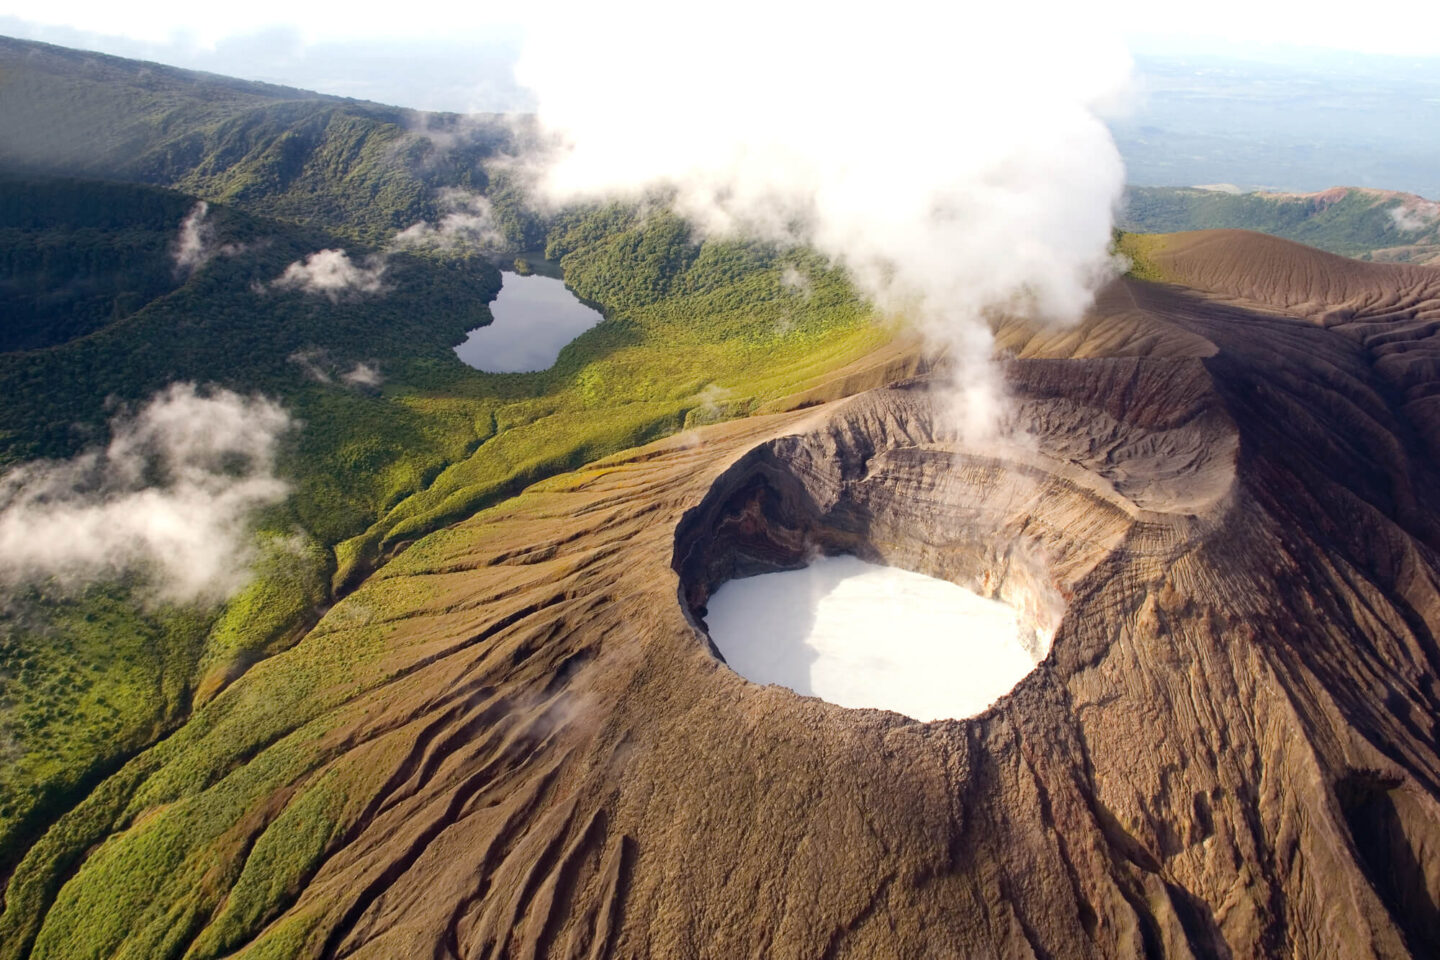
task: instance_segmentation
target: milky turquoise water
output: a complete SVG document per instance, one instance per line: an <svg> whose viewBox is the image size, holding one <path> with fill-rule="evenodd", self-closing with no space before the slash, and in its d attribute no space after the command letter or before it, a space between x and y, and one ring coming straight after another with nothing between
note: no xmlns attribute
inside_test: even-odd
<svg viewBox="0 0 1440 960"><path fill-rule="evenodd" d="M711 639L734 671L757 683L778 685L846 707L888 709L919 720L961 719L981 713L1035 668L1036 661L1028 649L1043 649L1016 609L946 581L896 568L870 564L851 556L821 558L802 570L774 573L727 582L708 600L706 620Z"/></svg>

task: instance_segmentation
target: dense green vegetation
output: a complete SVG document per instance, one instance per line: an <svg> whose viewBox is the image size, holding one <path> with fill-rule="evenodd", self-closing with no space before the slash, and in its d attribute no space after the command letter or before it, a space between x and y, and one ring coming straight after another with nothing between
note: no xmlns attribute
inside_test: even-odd
<svg viewBox="0 0 1440 960"><path fill-rule="evenodd" d="M181 720L197 694L203 699L260 657L294 640L329 596L334 543L356 534L474 445L478 436L469 422L425 417L411 406L344 383L339 376L362 361L417 386L436 380L435 368L466 375L449 346L489 319L485 304L499 288L499 272L482 258L394 255L387 260L385 295L338 299L266 288L290 263L341 241L331 233L258 219L216 204L206 217L214 247L231 249L185 278L176 273L168 250L195 199L150 187L77 181L0 180L0 277L10 298L0 328L6 346L50 342L45 348L0 353L0 465L40 457L63 458L101 442L116 407L134 406L175 380L217 385L279 398L303 424L284 453L282 470L296 491L285 504L261 517L262 555L254 581L223 610L172 610L139 603L130 584L114 584L77 596L44 587L10 598L0 629L0 873L9 867L35 825L58 814L98 775ZM52 288L87 292L58 302L45 294ZM134 243L136 258L127 270L126 245ZM112 304L139 305L128 313Z"/></svg>
<svg viewBox="0 0 1440 960"><path fill-rule="evenodd" d="M75 424L102 425L107 399L137 401L176 379L215 383L242 391L258 390L300 398L312 392L297 355L314 354L335 368L381 357L423 380L430 365L451 360L449 345L489 318L484 304L499 290L499 272L479 257L429 258L402 252L386 259L384 295L346 297L336 300L268 286L291 264L320 249L345 247L353 259L362 260L370 251L323 231L261 220L215 205L207 216L214 248L230 247L183 282L173 279L173 264L166 264L167 285L175 287L129 315L111 316L102 328L58 347L0 355L0 381L5 384L8 399L0 413L0 461L72 454L84 433L75 431ZM39 191L33 182L0 183L0 199L12 191L34 202L7 205L37 225L35 217L56 190L74 190L97 221L122 216L136 194L149 199L162 192L138 187L61 183ZM2 254L18 268L34 260L33 248L50 248L53 236L68 234L63 222L8 234L17 244ZM166 241L175 237L182 216L194 207L194 199L164 192L160 212L172 218ZM137 298L157 268L147 255L117 298ZM81 285L92 278L87 251L72 251L60 266ZM47 279L52 264L43 262L40 279L21 269L10 275L13 284L32 287ZM118 285L114 270L102 262L99 277Z"/></svg>
<svg viewBox="0 0 1440 960"><path fill-rule="evenodd" d="M380 559L424 533L472 514L536 480L689 425L746 414L817 374L875 347L886 336L867 322L868 311L840 272L803 253L780 254L737 243L691 243L680 220L664 213L642 221L608 207L563 220L548 250L561 256L566 278L578 295L605 308L608 321L586 332L563 350L554 367L541 373L482 376L452 386L445 397L413 395L404 401L431 417L464 409L495 428L470 456L441 472L427 488L397 504L362 535L339 545L337 584L351 585ZM808 294L785 290L780 277L787 263L805 271L811 280ZM593 240L581 244L573 238L588 231Z"/></svg>
<svg viewBox="0 0 1440 960"><path fill-rule="evenodd" d="M205 636L207 617L203 612L170 608L145 612L134 601L128 584L100 584L79 597L62 599L32 593L10 601L0 613L0 822L0 867L10 868L32 832L82 798L101 776L110 773L127 754L147 744L188 710L190 674Z"/></svg>
<svg viewBox="0 0 1440 960"><path fill-rule="evenodd" d="M1404 231L1391 213L1408 201L1404 195L1361 189L1340 189L1309 195L1252 193L1237 194L1191 188L1128 187L1119 226L1124 230L1142 233L1165 233L1204 229L1229 228L1247 229L1279 236L1342 255L1366 259L1425 260L1440 254L1440 220L1432 219L1424 229Z"/></svg>
<svg viewBox="0 0 1440 960"><path fill-rule="evenodd" d="M42 175L62 174L163 185L256 214L321 227L372 243L382 243L396 231L439 213L438 187L485 191L489 180L482 161L510 144L510 132L500 121L429 114L0 37L0 169ZM522 212L523 197L507 182L492 192L501 229L518 249L537 239L537 223Z"/></svg>
<svg viewBox="0 0 1440 960"><path fill-rule="evenodd" d="M69 341L129 315L178 285L179 280L170 251L178 223L194 202L168 191L58 180L38 181L0 179L0 336L0 352L45 347Z"/></svg>
<svg viewBox="0 0 1440 960"><path fill-rule="evenodd" d="M1137 233L1129 233L1115 230L1112 249L1129 263L1128 275L1137 279L1155 282L1168 282L1168 278L1154 261L1153 256L1164 243L1164 235Z"/></svg>

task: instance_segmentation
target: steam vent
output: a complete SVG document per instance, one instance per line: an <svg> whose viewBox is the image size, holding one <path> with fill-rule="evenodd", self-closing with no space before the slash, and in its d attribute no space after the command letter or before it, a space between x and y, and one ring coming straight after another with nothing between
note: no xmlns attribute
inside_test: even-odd
<svg viewBox="0 0 1440 960"><path fill-rule="evenodd" d="M180 729L112 774L83 804L109 830L69 838L63 819L16 871L6 892L11 928L38 956L106 908L109 871L121 862L158 863L120 956L431 958L1391 958L1440 956L1440 518L1439 273L1345 260L1254 234L1176 235L1154 260L1172 283L1117 280L1079 328L1046 332L1015 323L997 329L1021 443L968 449L940 426L933 387L945 379L912 344L899 343L757 416L712 426L592 464L416 543L329 612L297 646L254 667ZM1050 644L1012 690L975 717L922 722L894 711L845 707L740 676L706 632L711 597L749 576L801 567L818 555L849 556L958 584L1019 611Z"/></svg>

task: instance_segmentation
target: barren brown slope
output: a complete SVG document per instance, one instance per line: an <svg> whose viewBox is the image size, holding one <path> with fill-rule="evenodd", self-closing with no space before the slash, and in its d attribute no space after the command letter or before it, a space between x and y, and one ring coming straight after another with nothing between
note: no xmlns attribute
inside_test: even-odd
<svg viewBox="0 0 1440 960"><path fill-rule="evenodd" d="M80 838L88 853L36 916L35 956L618 957L1419 957L1440 953L1440 646L1440 522L1426 412L1399 392L1369 334L1314 318L1353 305L1316 299L1322 283L1351 292L1369 281L1329 281L1303 248L1281 247L1269 271L1317 279L1296 299L1283 288L1260 309L1237 302L1271 288L1235 269L1242 291L1117 282L1078 331L1000 330L1025 444L963 450L935 421L924 377L814 407L707 428L590 466L418 543L333 610L299 646L257 667L88 801L114 811L112 835ZM702 632L705 598L726 577L799 562L813 547L854 552L977 585L1061 616L1051 656L1009 696L976 720L920 724L888 712L848 710L740 679L718 660ZM116 926L112 878L143 857L155 879ZM62 839L49 837L15 881L37 885ZM1222 276L1181 249L1167 263L1177 276ZM1410 329L1409 312L1364 323Z"/></svg>
<svg viewBox="0 0 1440 960"><path fill-rule="evenodd" d="M1326 327L1354 341L1391 390L1389 399L1426 439L1433 459L1440 461L1440 338L1440 267L1400 264L1369 264L1317 251L1282 239L1244 231L1207 231L1165 236L1151 257L1164 275L1185 286L1247 306L1276 311Z"/></svg>

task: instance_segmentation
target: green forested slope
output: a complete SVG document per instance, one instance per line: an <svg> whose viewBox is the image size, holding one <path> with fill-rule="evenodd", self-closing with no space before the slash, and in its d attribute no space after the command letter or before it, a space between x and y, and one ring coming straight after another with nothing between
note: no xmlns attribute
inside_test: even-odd
<svg viewBox="0 0 1440 960"><path fill-rule="evenodd" d="M1440 207L1417 196L1386 191L1342 187L1313 194L1237 193L1177 187L1129 187L1118 224L1122 230L1141 233L1166 233L1205 229L1246 229L1279 236L1338 254L1366 259L1424 262L1440 257Z"/></svg>
<svg viewBox="0 0 1440 960"><path fill-rule="evenodd" d="M225 202L252 213L316 225L376 243L411 224L438 215L435 189L448 186L484 192L489 182L481 161L509 143L509 129L498 119L429 114L0 37L0 172L49 175L60 174L171 186L204 199ZM527 245L516 213L500 191L504 213L500 219L517 245Z"/></svg>
<svg viewBox="0 0 1440 960"><path fill-rule="evenodd" d="M51 346L71 340L130 315L154 299L174 289L180 281L171 252L178 224L194 205L194 200L165 190L61 180L0 179L0 352Z"/></svg>
<svg viewBox="0 0 1440 960"><path fill-rule="evenodd" d="M108 418L178 381L218 386L278 398L303 425L290 439L280 467L295 493L260 519L261 573L223 612L139 604L134 583L99 584L79 595L42 584L5 596L0 623L0 876L9 869L31 831L125 754L152 740L187 712L203 671L212 689L302 627L328 596L333 543L363 530L384 507L412 493L477 440L468 423L427 417L374 391L347 386L337 376L357 363L371 364L397 384L432 380L437 366L464 375L449 346L489 319L485 305L499 288L499 272L482 258L394 255L387 260L385 295L341 300L267 287L292 262L343 241L327 231L257 218L214 204L206 218L213 246L230 249L188 275L177 271L170 253L182 219L196 207L195 198L138 185L30 179L0 181L0 344L0 447L0 466L42 457L63 458L104 443ZM328 368L338 375L326 383L316 378ZM349 253L363 258L365 249L349 243Z"/></svg>

